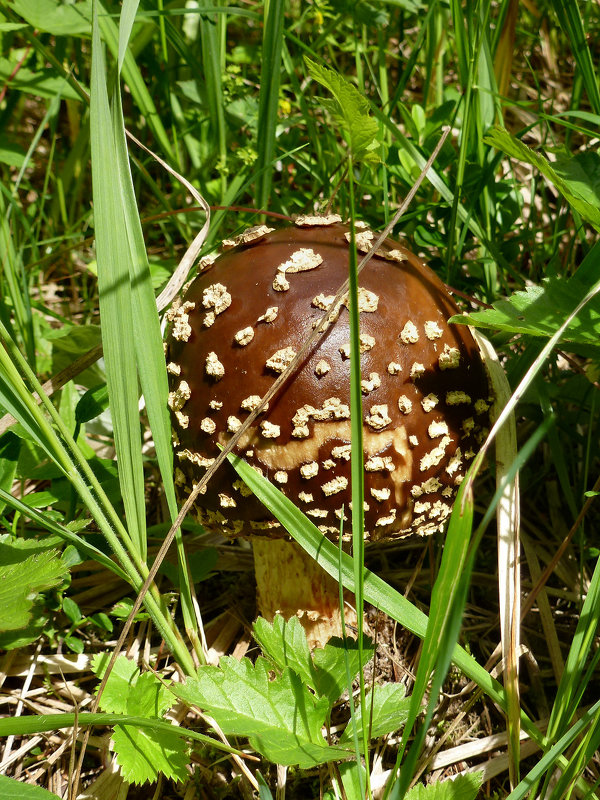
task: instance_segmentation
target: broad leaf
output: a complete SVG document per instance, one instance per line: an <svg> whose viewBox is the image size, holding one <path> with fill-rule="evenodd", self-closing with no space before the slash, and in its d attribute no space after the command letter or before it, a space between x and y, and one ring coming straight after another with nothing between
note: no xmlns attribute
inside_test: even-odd
<svg viewBox="0 0 600 800"><path fill-rule="evenodd" d="M226 735L246 736L254 749L272 762L289 766L296 765L307 769L329 761L347 758L353 754L349 751L338 747L327 746L321 731L329 706L327 699L315 697L302 682L301 678L288 668L284 669L281 675L270 680L270 664L263 658L259 658L254 666L246 657L240 661L230 657L222 657L219 667L205 666L199 668L196 678L188 679L185 685L173 686L173 690L181 699L206 711L215 719Z"/></svg>
<svg viewBox="0 0 600 800"><path fill-rule="evenodd" d="M600 209L600 155L595 151L584 151L572 156L559 156L552 165L556 173L567 182L573 194L585 202Z"/></svg>
<svg viewBox="0 0 600 800"><path fill-rule="evenodd" d="M81 101L81 97L67 82L65 78L48 74L47 70L35 72L24 67L16 70L17 64L6 58L0 58L0 79L3 84L10 82L11 89L36 96L51 99L58 95L65 99L77 101Z"/></svg>
<svg viewBox="0 0 600 800"><path fill-rule="evenodd" d="M308 686L315 689L314 669L310 655L305 632L298 618L294 617L286 621L281 615L277 615L271 624L261 617L256 620L253 627L253 634L263 652L281 671L287 667L294 671L303 681Z"/></svg>
<svg viewBox="0 0 600 800"><path fill-rule="evenodd" d="M117 759L125 779L130 782L139 783L156 780L159 773L176 780L183 780L186 776L187 757L185 743L175 730L172 734L168 729L153 729L127 725L116 725L113 737ZM135 662L121 656L115 662L100 700L101 710L154 719L161 719L166 711L173 705L173 696L151 672L140 674ZM94 659L93 668L98 677L103 677L109 658L108 654L101 654Z"/></svg>
<svg viewBox="0 0 600 800"><path fill-rule="evenodd" d="M564 159L559 164L557 168L538 153L528 147L519 140L512 136L504 129L499 127L491 131L484 139L486 143L495 147L509 156L536 167L549 182L553 184L575 210L598 231L600 231L600 209L595 198L595 189L597 165L591 180L584 175L579 162L568 166Z"/></svg>
<svg viewBox="0 0 600 800"><path fill-rule="evenodd" d="M410 700L406 697L404 685L399 684L388 683L381 685L375 685L372 692L366 696L366 714L363 714L362 708L358 708L355 717L357 727L361 738L363 719L365 719L369 738L374 739L399 730L404 724L407 718ZM354 723L351 719L340 738L340 744L352 744Z"/></svg>
<svg viewBox="0 0 600 800"><path fill-rule="evenodd" d="M351 83L335 71L318 64L305 57L308 71L312 78L317 81L330 91L334 99L321 98L320 102L330 113L335 123L344 133L354 161L379 162L379 157L378 124L370 114L368 101Z"/></svg>
<svg viewBox="0 0 600 800"><path fill-rule="evenodd" d="M346 661L347 657L350 676L354 679L358 673L361 662L364 667L373 656L374 651L371 641L365 636L363 640L363 653L361 661L357 641L347 638L345 642L336 637L331 639L323 649L318 649L313 652L313 658L316 668L315 677L317 693L327 698L331 706L348 687L347 682Z"/></svg>
<svg viewBox="0 0 600 800"><path fill-rule="evenodd" d="M80 2L66 4L58 3L54 0L12 0L11 6L13 10L29 22L33 28L57 36L67 35L72 36L91 36L91 3L87 0Z"/></svg>
<svg viewBox="0 0 600 800"><path fill-rule="evenodd" d="M510 298L494 302L493 308L454 317L453 322L497 329L512 333L548 338L556 332L566 318L590 290L574 276L567 281L556 278L545 279L541 286L532 286L523 291L515 292ZM600 299L592 299L568 327L561 339L574 345L589 346L597 348L600 341Z"/></svg>
<svg viewBox="0 0 600 800"><path fill-rule="evenodd" d="M355 639L346 639L345 643L335 636L322 648L315 649L311 654L307 643L305 631L297 617L293 617L287 621L280 616L276 616L272 624L259 617L254 625L253 633L263 652L281 671L287 667L297 674L307 686L314 690L318 695L326 698L330 707L337 701L344 691L348 689L347 682L346 659L348 659L349 671L353 680L359 671L359 652ZM369 639L365 639L363 646L363 665L369 661L374 653Z"/></svg>
<svg viewBox="0 0 600 800"><path fill-rule="evenodd" d="M475 772L477 773L458 775L456 778L427 785L418 784L411 789L406 795L406 800L475 800L482 782L482 772Z"/></svg>
<svg viewBox="0 0 600 800"><path fill-rule="evenodd" d="M0 774L0 796L5 800L59 800L58 796L41 787L37 787Z"/></svg>
<svg viewBox="0 0 600 800"><path fill-rule="evenodd" d="M17 561L9 564L4 563L0 567L0 631L14 631L25 627L31 621L33 606L40 593L60 584L68 572L56 550L48 550L44 552L26 556L24 551L15 546L3 544L2 549L8 554L17 552L20 556Z"/></svg>

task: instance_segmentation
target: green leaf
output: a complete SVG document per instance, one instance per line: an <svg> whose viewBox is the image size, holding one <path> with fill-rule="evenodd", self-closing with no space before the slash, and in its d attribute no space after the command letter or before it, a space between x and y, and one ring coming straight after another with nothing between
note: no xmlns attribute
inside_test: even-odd
<svg viewBox="0 0 600 800"><path fill-rule="evenodd" d="M0 162L16 168L20 169L24 166L26 159L26 155L24 151L19 145L18 143L11 141L6 135L0 135Z"/></svg>
<svg viewBox="0 0 600 800"><path fill-rule="evenodd" d="M259 800L273 800L273 796L263 776L260 771L257 771L256 776L259 787Z"/></svg>
<svg viewBox="0 0 600 800"><path fill-rule="evenodd" d="M115 662L109 679L101 697L100 707L106 712L123 713L126 706L128 694L139 673L138 669L134 661L120 655ZM92 661L92 669L99 679L103 678L110 657L108 653L96 654Z"/></svg>
<svg viewBox="0 0 600 800"><path fill-rule="evenodd" d="M355 761L351 761L339 765L339 770L346 795L347 800L363 800L364 796L364 788L366 784L366 771L364 765Z"/></svg>
<svg viewBox="0 0 600 800"><path fill-rule="evenodd" d="M551 278L544 280L541 286L530 286L524 291L515 292L510 298L496 301L491 309L453 317L452 322L502 330L507 332L549 338L558 330L566 318L588 293L589 289L575 276L566 281L558 278ZM576 345L589 346L597 348L600 341L600 299L595 298L588 303L584 311L575 318L566 330L561 340Z"/></svg>
<svg viewBox="0 0 600 800"><path fill-rule="evenodd" d="M52 99L58 94L64 99L81 101L79 94L69 86L65 78L54 76L46 71L35 72L24 67L16 70L17 65L7 58L0 58L0 79L3 84L10 82L11 90L20 91L27 94Z"/></svg>
<svg viewBox="0 0 600 800"><path fill-rule="evenodd" d="M12 486L16 473L18 460L21 448L21 440L13 433L9 431L0 439L0 488L7 493L11 491ZM4 511L6 504L0 497L0 514Z"/></svg>
<svg viewBox="0 0 600 800"><path fill-rule="evenodd" d="M189 760L186 755L185 744L175 731L171 734L168 729L154 730L118 724L113 735L117 759L125 779L133 783L142 783L155 780L159 773L176 780L184 780L187 774L186 767ZM101 710L154 719L160 719L173 704L173 696L151 672L140 673L135 663L121 655L115 662L100 700ZM104 675L110 656L105 653L94 658L93 669L99 678Z"/></svg>
<svg viewBox="0 0 600 800"><path fill-rule="evenodd" d="M99 416L108 407L108 390L105 382L100 385L93 387L84 393L78 402L75 411L75 418L78 424L83 424Z"/></svg>
<svg viewBox="0 0 600 800"><path fill-rule="evenodd" d="M278 614L272 624L259 617L254 624L253 633L263 652L282 672L286 667L295 672L307 686L314 690L320 696L326 698L330 708L347 688L346 658L348 660L350 676L353 680L358 672L360 663L358 647L356 640L349 638L344 641L336 637L332 638L324 647L315 649L311 654L307 643L305 631L297 617L293 617L286 621ZM363 646L363 666L373 656L373 649L369 640L365 639Z"/></svg>
<svg viewBox="0 0 600 800"><path fill-rule="evenodd" d="M272 623L259 616L253 626L253 634L263 653L271 659L281 672L287 667L294 671L303 681L308 686L315 690L314 668L311 659L305 631L297 617L293 617L286 621L281 615L276 615Z"/></svg>
<svg viewBox="0 0 600 800"><path fill-rule="evenodd" d="M0 796L5 800L59 800L57 795L43 788L24 783L0 774Z"/></svg>
<svg viewBox="0 0 600 800"><path fill-rule="evenodd" d="M400 684L388 683L381 685L375 685L372 692L366 696L366 715L363 715L361 706L358 708L355 717L356 725L361 737L363 716L366 721L367 729L370 739L375 739L390 733L398 731L404 724L408 715L409 700L406 696L404 686ZM346 744L351 745L355 731L352 719L340 737L340 744Z"/></svg>
<svg viewBox="0 0 600 800"><path fill-rule="evenodd" d="M582 175L579 162L567 167L564 159L560 162L558 169L538 153L532 150L510 134L504 129L499 127L494 129L484 138L484 142L500 150L509 156L536 167L549 182L553 184L575 210L598 231L600 231L600 208L594 199L595 191L593 184Z"/></svg>
<svg viewBox="0 0 600 800"><path fill-rule="evenodd" d="M109 107L106 71L98 27L95 23L93 32L90 122L95 235L98 270L99 303L107 382L114 428L115 447L119 466L119 476L128 528L136 552L142 560L146 555L144 487L138 403L138 383L136 379L136 349L133 325L132 288L130 281L130 261L138 259L139 254L129 235L138 212L129 195L124 195L123 189L129 178L124 162L119 114ZM112 171L106 171L109 163Z"/></svg>
<svg viewBox="0 0 600 800"><path fill-rule="evenodd" d="M352 680L356 677L361 665L366 665L373 655L374 651L371 641L367 637L363 637L362 660L360 654L358 644L354 639L348 638L344 641L334 636L323 648L313 651L313 658L316 668L315 679L317 693L327 698L331 706L348 687L347 683L346 658L348 662L348 670Z"/></svg>
<svg viewBox="0 0 600 800"><path fill-rule="evenodd" d="M67 571L56 550L49 550L26 557L15 545L2 544L2 548L11 557L20 552L22 556L16 562L7 564L3 560L0 569L0 631L14 631L25 627L32 620L32 609L41 592L47 590L60 584L66 575Z"/></svg>
<svg viewBox="0 0 600 800"><path fill-rule="evenodd" d="M279 676L271 680L269 675L270 665L264 658L259 658L254 666L246 657L240 661L230 657L222 657L220 667L206 666L200 667L195 678L188 679L185 685L174 685L173 690L181 699L206 711L215 719L226 735L246 736L255 750L274 763L308 769L326 762L349 757L351 752L342 748L328 746L320 732L330 706L325 698L316 698L303 683L299 676L286 667Z"/></svg>
<svg viewBox="0 0 600 800"><path fill-rule="evenodd" d="M600 208L600 155L595 151L584 151L573 156L560 154L552 165L556 173L568 183L573 194L589 204Z"/></svg>
<svg viewBox="0 0 600 800"><path fill-rule="evenodd" d="M365 97L349 82L340 74L305 57L305 61L310 76L330 91L334 99L321 98L321 103L330 113L335 123L343 131L354 161L361 161L375 163L380 161L380 143L378 139L379 128L376 120L371 117L369 110L369 104Z"/></svg>
<svg viewBox="0 0 600 800"><path fill-rule="evenodd" d="M456 778L427 785L417 784L406 794L405 800L475 800L482 782L483 775L480 771L475 773L459 775Z"/></svg>
<svg viewBox="0 0 600 800"><path fill-rule="evenodd" d="M12 9L29 22L32 27L41 31L57 36L91 36L91 3L88 1L69 4L58 3L54 0L12 0L11 5Z"/></svg>

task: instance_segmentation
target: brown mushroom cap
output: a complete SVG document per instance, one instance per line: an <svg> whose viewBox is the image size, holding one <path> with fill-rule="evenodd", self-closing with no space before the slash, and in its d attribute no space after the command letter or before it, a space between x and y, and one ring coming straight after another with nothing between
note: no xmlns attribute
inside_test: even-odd
<svg viewBox="0 0 600 800"><path fill-rule="evenodd" d="M448 325L448 317L460 312L439 279L422 261L396 242L387 239L360 275L360 315L365 475L365 531L370 541L437 532L449 515L455 492L487 430L490 388L478 349L467 326ZM169 364L177 485L184 497L220 452L218 445L229 439L331 308L331 299L348 276L349 228L334 218L299 218L295 225L274 231L262 225L225 244L225 251L193 281L179 305L170 312ZM350 504L349 311L342 303L336 320L315 343L301 366L235 447L238 454L269 478L331 538L337 538L342 510ZM229 464L222 465L196 503L197 520L230 536L285 535L284 531L246 487ZM365 228L357 231L357 247L366 253L375 234Z"/></svg>

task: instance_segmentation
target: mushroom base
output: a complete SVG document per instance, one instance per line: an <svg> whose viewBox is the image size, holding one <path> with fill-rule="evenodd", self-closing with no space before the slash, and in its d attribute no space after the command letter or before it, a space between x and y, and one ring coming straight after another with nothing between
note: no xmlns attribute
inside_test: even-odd
<svg viewBox="0 0 600 800"><path fill-rule="evenodd" d="M277 540L257 539L253 540L258 610L263 617L270 621L279 613L286 619L297 615L306 632L308 644L311 649L324 646L330 638L343 636L338 583L330 576L296 543L281 539ZM353 596L345 592L344 619L347 633L352 635L358 626L356 612L350 601Z"/></svg>

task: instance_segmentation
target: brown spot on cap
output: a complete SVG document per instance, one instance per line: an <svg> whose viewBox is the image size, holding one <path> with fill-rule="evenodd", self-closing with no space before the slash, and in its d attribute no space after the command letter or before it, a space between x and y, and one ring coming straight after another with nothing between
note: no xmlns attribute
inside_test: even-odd
<svg viewBox="0 0 600 800"><path fill-rule="evenodd" d="M453 390L446 393L445 401L448 406L452 406L462 404L471 404L471 398L468 394L461 390Z"/></svg>
<svg viewBox="0 0 600 800"><path fill-rule="evenodd" d="M216 316L226 310L231 304L232 298L224 285L220 283L215 283L205 289L202 296L202 304L205 309L212 310Z"/></svg>
<svg viewBox="0 0 600 800"><path fill-rule="evenodd" d="M168 406L173 411L180 411L191 396L191 390L188 383L186 381L182 380L175 391L170 392L168 396Z"/></svg>
<svg viewBox="0 0 600 800"><path fill-rule="evenodd" d="M377 405L373 405L365 418L368 425L376 430L381 430L390 425L392 421L390 416L388 414L388 404L379 404Z"/></svg>
<svg viewBox="0 0 600 800"><path fill-rule="evenodd" d="M269 439L273 439L279 437L281 433L281 429L279 425L276 425L267 421L263 421L260 423L260 427L263 437Z"/></svg>
<svg viewBox="0 0 600 800"><path fill-rule="evenodd" d="M409 414L412 410L412 401L405 395L401 395L398 399L398 406L400 411L404 414Z"/></svg>
<svg viewBox="0 0 600 800"><path fill-rule="evenodd" d="M251 412L258 408L261 402L261 397L258 395L250 395L242 400L240 404L240 408L244 411ZM262 411L267 411L269 407L269 403L266 403Z"/></svg>
<svg viewBox="0 0 600 800"><path fill-rule="evenodd" d="M432 393L430 393L422 399L421 404L424 412L428 413L434 409L437 405L439 401L438 396Z"/></svg>
<svg viewBox="0 0 600 800"><path fill-rule="evenodd" d="M323 493L327 496L335 494L345 490L348 486L348 479L344 476L338 476L329 481L321 486Z"/></svg>
<svg viewBox="0 0 600 800"><path fill-rule="evenodd" d="M274 278L272 286L275 291L283 292L289 290L290 286L289 282L286 278L284 273L278 272Z"/></svg>
<svg viewBox="0 0 600 800"><path fill-rule="evenodd" d="M363 379L361 382L361 391L365 394L372 392L381 386L381 379L378 373L374 372L370 372L369 379Z"/></svg>
<svg viewBox="0 0 600 800"><path fill-rule="evenodd" d="M213 419L206 417L201 420L200 429L207 434L211 434L215 432L216 428L216 424Z"/></svg>

